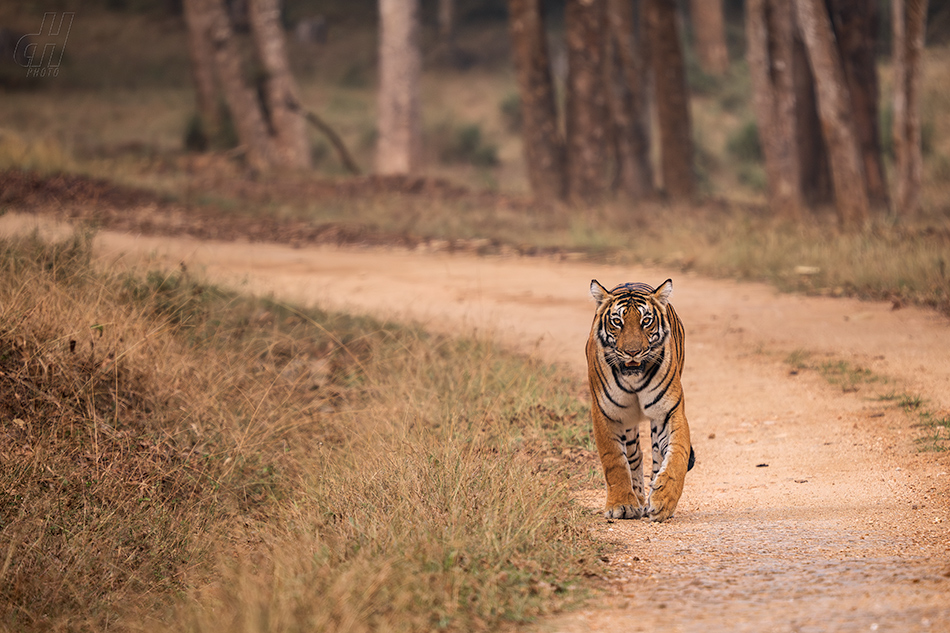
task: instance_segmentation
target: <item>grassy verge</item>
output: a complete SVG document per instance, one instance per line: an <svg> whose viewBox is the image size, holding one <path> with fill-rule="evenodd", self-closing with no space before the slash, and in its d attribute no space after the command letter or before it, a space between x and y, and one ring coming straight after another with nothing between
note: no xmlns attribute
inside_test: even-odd
<svg viewBox="0 0 950 633"><path fill-rule="evenodd" d="M78 176L45 176L17 170L0 171L0 180L10 188L0 208L80 216L108 228L184 233L198 237L270 239L298 244L315 241L404 244L501 254L572 253L616 264L640 264L709 275L767 282L787 291L892 301L896 307L912 304L932 307L950 315L950 216L902 223L880 216L863 229L842 230L832 217L810 217L794 223L770 216L759 208L721 203L674 207L645 202L635 206L613 203L591 208L541 207L519 198L463 191L431 181L367 178L335 182L283 175L256 181L242 179L232 166L215 172L194 176L196 185L176 194L169 190L160 196L146 190L115 187L108 181L94 181Z"/></svg>
<svg viewBox="0 0 950 633"><path fill-rule="evenodd" d="M886 394L880 397L884 400L892 401L909 416L918 419L914 426L920 430L921 434L916 440L920 451L943 451L950 450L950 415L946 412L941 413L931 408L926 400L918 395L902 393L900 394Z"/></svg>
<svg viewBox="0 0 950 633"><path fill-rule="evenodd" d="M0 620L5 631L132 629L282 631L307 630L480 630L530 618L582 598L585 576L600 573L599 550L588 534L587 517L570 502L570 485L582 475L569 461L541 458L586 451L585 418L576 385L535 362L501 353L485 343L430 337L423 332L344 315L302 311L205 287L182 274L119 277L95 271L89 264L89 238L80 235L59 245L23 238L0 242L0 456Z"/></svg>
<svg viewBox="0 0 950 633"><path fill-rule="evenodd" d="M885 385L889 382L887 378L875 373L868 369L840 359L834 359L816 360L811 352L803 350L795 350L786 357L785 361L791 368L793 373L808 370L817 371L828 383L841 388L844 393L857 392L862 386L875 385Z"/></svg>
<svg viewBox="0 0 950 633"><path fill-rule="evenodd" d="M915 441L920 451L943 451L950 450L950 416L946 412L942 413L930 407L925 399L918 395L886 388L894 385L887 377L845 360L830 358L822 360L816 359L814 354L805 350L795 350L784 359L794 374L803 371L815 371L830 384L840 387L843 392L857 392L866 387L871 393L870 397L879 401L892 403L915 421L913 425L920 432Z"/></svg>
<svg viewBox="0 0 950 633"><path fill-rule="evenodd" d="M615 203L595 208L513 208L503 202L493 204L477 200L446 201L399 197L393 198L311 203L301 214L314 223L343 220L361 223L384 231L407 233L446 240L481 238L489 240L498 252L514 246L521 252L550 249L574 251L611 263L660 266L710 275L768 282L784 290L836 296L848 296L930 306L950 313L950 218L931 218L915 223L899 223L881 216L864 229L843 230L832 217L813 217L794 223L770 216L760 208L722 203L676 207L644 203L635 206Z"/></svg>

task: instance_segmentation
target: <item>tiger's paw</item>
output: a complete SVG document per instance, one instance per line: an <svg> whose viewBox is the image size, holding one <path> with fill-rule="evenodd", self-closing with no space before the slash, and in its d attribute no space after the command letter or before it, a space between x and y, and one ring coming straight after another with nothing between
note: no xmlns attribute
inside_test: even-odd
<svg viewBox="0 0 950 633"><path fill-rule="evenodd" d="M604 514L605 519L638 519L643 517L646 509L640 505L622 504L606 507Z"/></svg>
<svg viewBox="0 0 950 633"><path fill-rule="evenodd" d="M631 490L623 494L618 494L613 498L609 493L604 513L605 519L638 519L644 517L646 512L645 501L643 495Z"/></svg>
<svg viewBox="0 0 950 633"><path fill-rule="evenodd" d="M652 486L647 509L646 514L651 521L662 522L667 520L672 517L682 491L682 486L676 486L675 482L666 477L661 474Z"/></svg>

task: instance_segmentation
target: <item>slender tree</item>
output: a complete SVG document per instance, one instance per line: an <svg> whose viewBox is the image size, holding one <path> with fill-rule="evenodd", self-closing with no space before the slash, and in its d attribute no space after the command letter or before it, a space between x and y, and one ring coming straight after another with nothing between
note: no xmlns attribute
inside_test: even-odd
<svg viewBox="0 0 950 633"><path fill-rule="evenodd" d="M187 28L188 46L193 81L195 86L197 111L201 122L202 131L206 140L218 136L220 121L214 66L214 52L209 37L210 23L207 11L203 11L199 0L186 0L183 4L184 15Z"/></svg>
<svg viewBox="0 0 950 633"><path fill-rule="evenodd" d="M880 97L876 58L876 47L878 28L877 2L869 0L830 0L830 17L846 80L847 92L850 97L851 117L858 142L867 185L869 201L872 207L886 208L888 204L888 195L883 163L880 139L878 102Z"/></svg>
<svg viewBox="0 0 950 633"><path fill-rule="evenodd" d="M927 5L927 0L893 0L894 89L893 104L894 115L892 132L895 156L895 211L906 216L918 213L920 205L919 199L922 175L921 127L919 107L921 72L921 58L924 46Z"/></svg>
<svg viewBox="0 0 950 633"><path fill-rule="evenodd" d="M706 73L714 75L723 75L728 69L729 65L728 50L726 44L724 24L723 5L722 0L690 0L690 9L696 53L700 65Z"/></svg>
<svg viewBox="0 0 950 633"><path fill-rule="evenodd" d="M640 7L640 3L627 0L607 0L607 9L609 38L605 38L609 45L605 63L607 94L613 129L612 135L616 160L616 188L632 199L640 199L654 195L653 174L649 153L650 149L647 110L648 97L647 90L646 63L648 51L638 30L635 13Z"/></svg>
<svg viewBox="0 0 950 633"><path fill-rule="evenodd" d="M376 170L383 174L408 174L417 170L421 160L421 111L419 99L419 88L421 72L421 56L418 39L418 0L379 0L380 24L379 59L378 136L376 152Z"/></svg>
<svg viewBox="0 0 950 633"><path fill-rule="evenodd" d="M542 4L542 0L508 0L510 27L521 107L523 148L528 178L534 196L540 200L548 201L562 199L566 194L565 150L563 140L559 132L557 108L550 66Z"/></svg>
<svg viewBox="0 0 950 633"><path fill-rule="evenodd" d="M676 4L667 0L645 0L646 25L650 35L651 57L655 86L656 113L658 121L662 179L667 193L673 199L688 199L695 194L694 152L684 60L680 42Z"/></svg>
<svg viewBox="0 0 950 633"><path fill-rule="evenodd" d="M455 36L456 18L456 13L455 0L438 0L438 9L437 13L438 21L438 33L440 45L446 55L448 60L453 61L456 56Z"/></svg>
<svg viewBox="0 0 950 633"><path fill-rule="evenodd" d="M591 202L604 197L608 190L609 180L607 146L607 105L603 71L605 60L604 40L606 0L567 0L565 6L565 32L568 56L568 78L566 92L566 124L568 195L572 200Z"/></svg>
<svg viewBox="0 0 950 633"><path fill-rule="evenodd" d="M836 46L829 16L823 0L796 0L796 15L802 30L811 67L814 73L818 107L822 130L828 148L837 209L841 220L846 223L860 223L865 221L869 214L869 204L865 174L860 156L859 146L851 117L851 105L844 72Z"/></svg>
<svg viewBox="0 0 950 633"><path fill-rule="evenodd" d="M793 59L792 72L796 105L794 127L803 202L812 207L834 203L834 193L827 148L821 127L815 85L815 77L811 69L804 41L796 17L793 41Z"/></svg>
<svg viewBox="0 0 950 633"><path fill-rule="evenodd" d="M259 57L265 72L264 90L273 138L275 158L280 166L300 169L311 168L310 150L306 130L306 122L295 81L290 71L284 35L280 22L280 13L277 0L250 0L249 15L252 33Z"/></svg>
<svg viewBox="0 0 950 633"><path fill-rule="evenodd" d="M276 163L276 152L270 137L268 126L258 100L256 92L247 85L241 67L241 57L235 42L230 21L221 0L186 0L195 4L193 9L200 17L194 23L200 27L208 26L205 35L211 44L217 77L237 130L248 164L257 169L266 169Z"/></svg>
<svg viewBox="0 0 950 633"><path fill-rule="evenodd" d="M746 0L747 57L753 88L753 100L768 181L770 204L775 212L792 217L799 215L802 207L801 192L801 174L796 132L796 98L793 69L794 63L794 17L791 4L783 0Z"/></svg>

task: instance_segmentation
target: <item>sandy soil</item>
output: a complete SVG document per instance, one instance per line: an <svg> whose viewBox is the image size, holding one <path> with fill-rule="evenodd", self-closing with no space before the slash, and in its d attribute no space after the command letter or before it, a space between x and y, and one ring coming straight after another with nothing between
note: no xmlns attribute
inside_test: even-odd
<svg viewBox="0 0 950 633"><path fill-rule="evenodd" d="M804 350L857 364L889 378L885 389L923 395L934 410L950 414L950 321L930 311L849 300L780 295L767 286L706 279L663 269L622 268L540 258L492 258L380 248L292 247L261 243L213 242L177 237L147 237L104 231L97 237L100 257L109 265L185 266L194 274L247 291L295 302L369 313L386 318L419 321L432 330L491 336L514 348L584 372L584 346L594 308L587 290L592 277L609 286L634 279L655 285L672 276L674 304L687 330L687 364L683 380L698 466L690 473L675 519L663 524L635 521L602 522L599 533L613 545L609 579L612 592L582 610L547 618L532 628L543 632L595 630L654 631L950 631L950 453L918 453L914 420L864 387L847 394L811 371L793 372L784 360L791 350ZM35 225L36 219L8 215L0 219L0 234ZM605 500L602 489L581 492L580 501L596 512Z"/></svg>

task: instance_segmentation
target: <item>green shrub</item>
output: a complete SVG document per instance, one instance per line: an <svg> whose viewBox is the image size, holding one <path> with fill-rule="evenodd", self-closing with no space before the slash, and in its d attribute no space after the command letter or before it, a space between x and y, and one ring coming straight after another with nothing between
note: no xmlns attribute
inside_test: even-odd
<svg viewBox="0 0 950 633"><path fill-rule="evenodd" d="M446 163L468 163L482 168L498 165L497 146L484 144L483 140L481 126L475 123L464 125L447 133L448 138L444 141L439 153L440 160Z"/></svg>
<svg viewBox="0 0 950 633"><path fill-rule="evenodd" d="M368 87L370 84L369 72L365 64L361 62L355 62L348 65L340 77L338 85L344 88L359 89Z"/></svg>
<svg viewBox="0 0 950 633"><path fill-rule="evenodd" d="M735 158L741 161L748 162L762 162L763 156L756 122L749 120L728 138L726 148L728 153Z"/></svg>
<svg viewBox="0 0 950 633"><path fill-rule="evenodd" d="M208 149L209 141L200 116L195 112L187 121L183 141L183 145L186 151L195 152L203 152Z"/></svg>
<svg viewBox="0 0 950 633"><path fill-rule="evenodd" d="M511 93L502 100L499 106L508 131L512 133L520 133L523 123L521 104L520 97L517 93Z"/></svg>

